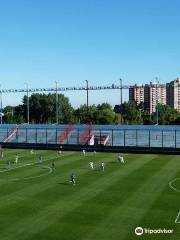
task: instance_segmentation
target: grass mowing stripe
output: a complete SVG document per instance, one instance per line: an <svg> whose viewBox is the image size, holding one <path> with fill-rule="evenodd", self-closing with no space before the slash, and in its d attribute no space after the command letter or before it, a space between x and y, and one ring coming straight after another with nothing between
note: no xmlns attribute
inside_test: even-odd
<svg viewBox="0 0 180 240"><path fill-rule="evenodd" d="M38 179L38 186L36 180L34 181L28 181L30 182L26 184L25 185L23 181L21 181L17 184L18 183L8 182L0 182L1 191L0 204L0 209L2 205L2 204L6 203L5 199L7 199L10 201L15 201L17 195L19 199L19 197L22 193L24 197L25 196L31 197L29 195L29 194L33 194L37 188L38 189L39 189L40 183L45 181L44 186L47 187L46 180L46 179ZM77 161L78 156L75 157L74 155L67 155L68 159L68 161L63 161L59 160L59 162L60 166L61 166L72 163L73 161ZM23 177L25 173L31 174L30 173L30 169L29 167L29 171L26 169L19 169L19 177ZM12 190L7 192L7 188L9 188ZM15 185L17 187L14 187L14 183ZM41 190L43 189L42 187ZM52 162L52 159L51 160ZM21 174L23 175L20 175Z"/></svg>
<svg viewBox="0 0 180 240"><path fill-rule="evenodd" d="M7 195L9 196L5 196L5 193L3 195L0 199L0 210L6 203L7 205L9 201L14 202L18 201L22 198L19 199L19 196L23 195L24 197L23 199L31 197L36 194L36 199L37 197L37 193L38 195L40 194L41 195L43 191L47 191L47 192L52 190L54 186L54 180L54 176L52 176L52 182L49 178L50 182L50 185L46 184L47 179L43 179L37 183L37 181L32 182L31 180L28 184L29 185L21 183L21 185L19 185L20 189L19 191L13 190L16 191ZM79 158L79 156L78 155L74 156L71 156L71 160L68 156L68 161L64 160L64 162L59 162L61 168L59 169L64 172L60 172L60 176L58 173L54 173L57 174L57 179L55 179L58 183L60 177L66 180L69 173L65 172L65 167L63 166L69 165L69 163L71 167L73 162L79 163L78 166L79 167L84 161L83 157ZM6 198L8 199L8 202L3 200ZM13 183L11 183L9 184L13 186ZM6 191L6 185L5 187L5 191ZM69 169L66 170L69 172ZM1 187L1 191L2 193L2 189ZM55 189L57 187L56 185ZM41 183L42 180L42 185ZM17 195L17 200L16 198Z"/></svg>
<svg viewBox="0 0 180 240"><path fill-rule="evenodd" d="M167 185L167 172L171 178L178 171L175 167L173 160L166 165L161 168L158 172L145 182L143 184L126 202L117 208L111 213L109 217L105 219L103 223L99 227L93 234L86 238L86 240L94 238L99 240L103 233L104 240L109 238L114 239L133 239L135 235L134 236L134 231L135 227L139 226L143 226L141 220L147 213L150 208ZM114 231L114 235L112 235L112 232L108 232L108 224L113 222L112 231ZM101 230L105 229L104 234ZM117 231L118 228L121 231Z"/></svg>
<svg viewBox="0 0 180 240"><path fill-rule="evenodd" d="M18 185L15 183L16 187L15 189L13 183L4 183L4 188L2 188L2 183L1 186L1 193L3 194L0 199L0 208L4 206L4 204L9 204L9 202L15 202L21 200L22 198L21 196L28 198L32 196L32 195L36 193L36 190L39 190L40 187L40 191L38 191L38 193L42 192L45 187L46 190L47 186L46 181L48 180L44 179L38 179L38 183L37 185L37 181L31 181L27 184L25 184L21 181ZM84 162L83 156L79 157L79 154L76 153L76 155L71 155L67 154L68 159L64 159L64 162L60 160L59 162L61 166L66 165L74 166L72 164L72 162L77 161L75 162L80 161ZM6 188L7 190L7 185L10 186L11 191L7 193ZM66 174L66 180L67 178L67 174L66 172L63 176L63 178ZM41 184L42 181L43 183L44 188L43 188ZM9 201L4 201L5 199ZM61 175L63 174L61 173L60 173ZM52 186L48 187L51 188L51 187ZM86 160L88 159L87 157ZM18 186L18 190L17 188Z"/></svg>
<svg viewBox="0 0 180 240"><path fill-rule="evenodd" d="M57 229L59 235L63 235L63 233L67 232L66 234L67 238L72 239L75 233L78 232L78 239L83 239L88 233L92 231L92 227L94 228L98 228L98 224L111 213L112 209L117 207L121 204L127 199L131 197L131 196L137 189L141 187L142 183L142 179L140 178L136 181L136 185L133 184L131 188L127 193L127 189L124 185L128 182L134 181L134 178L137 178L139 174L139 171L144 171L148 170L147 174L144 176L143 181L147 181L155 172L151 167L151 171L149 165L150 167L153 163L158 162L157 156L156 158L146 164L142 166L142 168L135 171L129 176L129 175L122 179L114 183L103 191L101 191L94 197L89 199L69 213L62 217L59 217L58 222L61 222L62 227ZM49 228L42 232L42 234L48 235L48 233L52 233L55 229L54 228L54 223ZM67 231L69 224L73 224L74 226L71 232ZM163 160L162 165L164 166L168 163ZM38 234L35 238L39 238ZM87 205L89 210L86 210ZM156 172L159 171L157 167ZM79 212L82 215L78 215ZM77 221L78 225L75 225ZM119 196L115 196L119 194ZM87 186L88 188L88 183Z"/></svg>
<svg viewBox="0 0 180 240"><path fill-rule="evenodd" d="M69 195L64 197L59 195L57 200L50 205L48 205L45 209L41 209L41 211L39 211L37 215L27 217L16 223L16 225L11 227L11 232L12 233L8 232L8 237L12 237L14 233L13 229L19 229L20 225L24 230L24 226L28 226L30 227L26 230L29 232L36 233L45 229L50 224L54 222L58 219L60 213L63 214L61 215L66 214L76 208L82 204L82 202L87 201L87 199L91 198L99 193L99 191L104 191L104 189L109 187L112 183L117 181L117 177L123 178L125 176L130 174L135 170L146 164L147 161L151 161L151 159L150 158L145 161L142 161L142 159L138 159L133 162L134 161L131 162L125 172L119 172L119 168L118 168L114 171L109 173L103 177L97 180L96 179L96 184L97 188L95 190L94 187L94 183L84 187L77 190L68 187L69 191L73 192L73 193L70 199ZM1 236L3 236L3 239L6 239L6 232L5 234L2 230L1 232ZM42 223L41 224L37 229L36 227L38 224L38 222ZM110 181L106 181L104 180L109 177ZM17 232L16 232L17 236L21 233ZM139 164L134 164L134 162L138 163ZM51 222L48 220L51 219ZM103 185L103 190L102 188Z"/></svg>
<svg viewBox="0 0 180 240"><path fill-rule="evenodd" d="M141 224L144 224L144 226L148 226L149 224L149 217L147 216L151 216L151 227L154 228L160 228L164 227L168 229L173 229L174 233L172 237L173 239L180 239L180 230L179 225L175 224L175 219L177 216L180 209L179 199L180 197L180 193L173 191L169 188L168 183L159 196L149 209L143 219L141 219ZM176 169L180 169L180 164L179 157L174 157L173 162L174 160L174 165ZM167 180L168 182L172 178L170 170L169 172L167 172ZM180 171L177 171L175 175L174 174L173 179L178 177L179 175L180 177ZM157 217L160 216L162 217Z"/></svg>
<svg viewBox="0 0 180 240"><path fill-rule="evenodd" d="M75 167L73 165L73 167L78 175L78 182L80 182L80 186L81 188L83 187L87 188L87 185L90 183L95 182L96 184L96 180L100 177L105 177L105 179L107 175L101 176L102 172L98 171L90 171L88 167L80 169L80 167L83 163L84 164L88 165L88 162L77 161ZM64 168L62 169L62 173L59 174L61 175L57 175L57 177L52 179L52 185L55 180L65 189L66 189L69 184L67 181L67 177L68 175L66 172L72 173L69 170L68 165ZM45 199L45 197L48 193L48 192L53 194L53 191L57 192L56 191L56 189L58 189L55 184L53 188L51 184L49 187L50 188L45 189L44 193L40 192L39 194L40 198L43 198ZM109 160L107 159L109 158L105 159L105 154L103 157L103 155L100 157L104 159L102 160ZM116 164L117 168L120 168L119 164ZM80 190L78 189L80 188L76 189L76 192ZM114 171L114 168L112 168L111 171ZM109 172L106 171L106 175L108 173L109 175ZM88 179L88 181L85 181L85 179ZM70 191L69 194L72 194ZM47 195L50 196L51 196L51 194ZM133 164L132 161L131 164ZM50 200L53 201L53 199ZM98 161L100 160L99 158ZM37 194L36 197L37 199ZM74 168L76 167L76 169ZM38 199L40 200L42 199ZM72 164L71 165L72 167Z"/></svg>
<svg viewBox="0 0 180 240"><path fill-rule="evenodd" d="M0 171L0 176L2 176L2 173L7 172L9 172L13 174L14 172L11 171L16 170L20 168L27 167L33 165L37 165L39 163L39 159L37 162L37 159L34 159L34 162L32 162L32 157L31 157L27 158L28 159L30 158L31 161L30 163L29 160L26 164L23 160L24 164L14 164L12 168ZM51 162L54 158L54 160L56 159L60 159L62 160L63 159L63 155L61 158L60 157L56 155L51 157L48 155L49 158L48 159L46 154L46 158L43 160L42 164L44 164L46 162ZM65 156L70 156L70 154L69 154ZM26 168L25 171L27 171Z"/></svg>
<svg viewBox="0 0 180 240"><path fill-rule="evenodd" d="M35 180L4 185L0 185L7 188L5 194L10 193L11 189L19 190L19 195L15 195L15 199L10 199L7 203L0 205L0 229L2 239L14 240L47 239L45 240L59 239L63 240L68 239L86 239L91 231L93 239L97 239L100 235L102 239L106 239L106 229L101 231L102 234L95 236L94 226L91 222L95 219L94 223L98 228L102 226L104 229L104 220L110 217L113 212L125 203L125 196L131 198L140 187L140 182L147 181L150 175L153 175L153 169L165 167L168 161L165 155L163 163L150 159L158 157L153 155L142 155L140 156L132 154L126 156L127 164L123 166L114 163L116 159L116 154L104 154L99 153L95 161L98 167L100 161L108 162L104 173L99 171L90 171L88 168L88 162L92 158L83 159L79 159L78 152L70 164L68 157L56 162L57 168L55 172L47 178L42 178ZM127 234L129 230L129 225L126 226L125 221L130 221L125 215L124 219L124 224L121 228L118 218L114 217L108 226L109 236L112 235L111 239L120 239L117 230L125 228ZM74 188L71 186L67 186L66 181L67 177L73 168L78 177L78 185ZM147 212L152 208L152 213L158 205L154 204L160 198L158 196ZM104 210L104 219L101 218L96 220L97 214ZM142 168L137 166L137 171L130 171L133 165L142 165ZM123 196L116 197L120 187ZM146 218L146 214L140 220L147 219L150 223L152 218ZM139 210L137 206L126 206L134 211L134 207ZM122 211L120 218L128 212ZM160 215L161 210L156 212ZM17 172L23 173L23 171L19 170ZM112 210L109 209L112 203ZM115 202L113 201L119 201L119 204ZM75 234L69 234L70 231ZM126 171L130 172L129 176ZM36 172L32 170L32 174ZM24 190L26 186L27 192ZM114 174L115 170L118 173ZM135 190L135 183L137 187ZM30 187L33 185L34 189ZM174 193L174 200L176 199ZM79 225L83 227L76 227Z"/></svg>

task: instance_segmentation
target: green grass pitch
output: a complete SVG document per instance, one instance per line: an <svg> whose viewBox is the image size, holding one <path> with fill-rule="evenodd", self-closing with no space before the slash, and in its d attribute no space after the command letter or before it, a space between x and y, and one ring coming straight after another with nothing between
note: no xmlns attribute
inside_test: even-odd
<svg viewBox="0 0 180 240"><path fill-rule="evenodd" d="M60 155L55 151L34 151L34 154L30 154L30 150L4 149L4 158L0 160L0 240L117 240L152 239L157 240L161 239L176 240L180 240L180 157L171 155L137 154L124 154L125 164L116 162L117 154L113 153L97 153L94 157L93 153L87 152L85 158L81 152L64 152ZM137 226L149 229L174 229L173 234L144 234L141 236L136 236L134 231ZM76 175L76 185L74 186L69 183L69 177L72 172ZM105 163L105 172L101 171L99 166L102 161ZM95 166L94 170L89 169L89 161L93 161ZM17 152L19 155L19 160L17 164L12 163L15 159ZM44 162L41 165L38 161L41 154ZM55 164L55 169L52 169L52 162L54 158ZM11 166L7 165L11 160Z"/></svg>

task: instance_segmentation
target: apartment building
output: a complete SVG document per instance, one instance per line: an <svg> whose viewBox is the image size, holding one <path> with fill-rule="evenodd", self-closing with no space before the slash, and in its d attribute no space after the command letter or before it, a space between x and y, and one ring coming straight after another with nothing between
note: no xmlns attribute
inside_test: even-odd
<svg viewBox="0 0 180 240"><path fill-rule="evenodd" d="M168 106L169 106L180 111L180 78L178 78L173 81L170 81L172 82L166 84L167 100L166 102Z"/></svg>
<svg viewBox="0 0 180 240"><path fill-rule="evenodd" d="M129 88L129 101L135 102L135 103L139 104L140 102L144 102L144 110L145 110L151 113L156 111L156 109L157 103L166 104L166 85L164 84L154 83L150 82L150 84L140 85L135 85Z"/></svg>
<svg viewBox="0 0 180 240"><path fill-rule="evenodd" d="M142 102L144 102L144 86L142 85L135 85L129 88L129 101L134 102L138 105L139 104Z"/></svg>
<svg viewBox="0 0 180 240"><path fill-rule="evenodd" d="M154 83L150 82L150 84L146 84L144 88L144 109L149 112L152 113L152 112L156 112L156 108L158 103L166 105L166 85L163 85L158 83Z"/></svg>

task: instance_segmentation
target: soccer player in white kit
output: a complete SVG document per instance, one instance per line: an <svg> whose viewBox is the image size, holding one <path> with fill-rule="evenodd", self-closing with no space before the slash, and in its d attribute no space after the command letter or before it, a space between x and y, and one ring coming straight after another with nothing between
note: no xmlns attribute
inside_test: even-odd
<svg viewBox="0 0 180 240"><path fill-rule="evenodd" d="M124 164L125 162L123 156L119 154L118 157L118 161Z"/></svg>
<svg viewBox="0 0 180 240"><path fill-rule="evenodd" d="M86 153L86 150L83 149L83 154L85 157Z"/></svg>
<svg viewBox="0 0 180 240"><path fill-rule="evenodd" d="M90 170L91 168L93 171L94 168L94 164L92 161L90 162L89 163Z"/></svg>
<svg viewBox="0 0 180 240"><path fill-rule="evenodd" d="M43 160L42 161L42 156L40 154L39 159L39 163L41 164Z"/></svg>
<svg viewBox="0 0 180 240"><path fill-rule="evenodd" d="M15 156L15 162L17 165L19 157L18 154Z"/></svg>
<svg viewBox="0 0 180 240"><path fill-rule="evenodd" d="M121 163L125 164L123 163L125 163L123 156L121 156Z"/></svg>
<svg viewBox="0 0 180 240"><path fill-rule="evenodd" d="M105 165L103 161L101 164L101 170L104 171Z"/></svg>

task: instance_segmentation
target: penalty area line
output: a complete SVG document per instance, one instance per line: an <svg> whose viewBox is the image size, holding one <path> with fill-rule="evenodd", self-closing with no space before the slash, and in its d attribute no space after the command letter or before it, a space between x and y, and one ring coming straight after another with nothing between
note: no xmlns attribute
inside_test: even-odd
<svg viewBox="0 0 180 240"><path fill-rule="evenodd" d="M178 223L180 223L180 218L179 220L180 216L180 212L179 212L175 220L176 225Z"/></svg>

